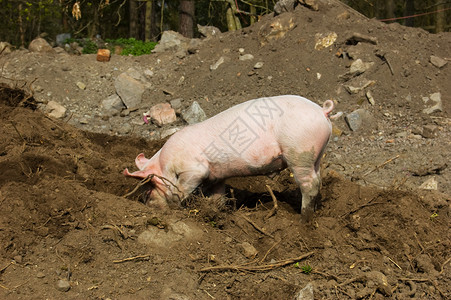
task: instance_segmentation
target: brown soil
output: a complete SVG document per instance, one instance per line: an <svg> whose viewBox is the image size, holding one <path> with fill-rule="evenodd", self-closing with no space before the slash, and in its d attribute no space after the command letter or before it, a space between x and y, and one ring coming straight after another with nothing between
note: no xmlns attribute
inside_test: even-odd
<svg viewBox="0 0 451 300"><path fill-rule="evenodd" d="M279 40L260 46L261 28L276 20L270 15L258 23L239 32L225 34L204 42L197 53L180 58L170 53L133 58L114 56L109 63L96 63L93 55L73 56L18 51L0 57L3 81L16 81L16 88L0 88L0 299L290 299L309 282L313 284L315 299L449 299L451 295L450 186L450 65L439 69L428 62L432 54L449 60L450 33L433 35L421 30L369 20L331 0L327 6L323 0L318 13L301 6L292 13L283 14L279 18L293 18L296 27ZM128 198L122 197L134 188L136 181L120 174L127 167L132 167L137 153L144 152L149 157L162 146L163 141L150 141L148 133L158 129L149 125L136 125L132 132L119 136L124 123L134 124L151 104L182 97L184 107L196 99L210 116L244 100L278 94L299 94L320 103L329 97L337 102L336 111L350 112L361 107L368 109L377 121L356 132L350 131L342 118L334 122L343 133L330 141L323 165L322 197L311 225L300 222L300 196L288 170L273 178L259 177L230 179L228 189L229 202L225 206L214 203L199 192L192 196L186 207L165 212L154 210L141 203L139 192ZM129 67L153 69L152 88L145 96L142 108L124 117L102 118L98 103L114 92L114 78ZM361 76L377 82L368 88L377 102L374 106L368 104L364 94L349 94L342 87L355 79L344 76L352 59L335 55L339 51L356 54L358 58L376 63ZM52 120L35 107L44 98L60 102L73 112L64 121ZM428 106L421 98L441 91L444 111L428 115L421 111ZM337 42L328 49L314 50L315 33L338 33ZM366 42L355 44L349 38L354 32L377 38L377 45ZM273 205L265 184L272 188L280 206L277 214L267 217ZM418 186L434 176L439 190L423 190ZM419 134L425 125L434 125L438 133L426 138ZM254 61L238 61L238 47L255 56ZM222 55L230 59L211 73L209 68ZM56 287L60 279L70 282L70 289L65 292ZM79 79L88 85L83 92L75 84ZM257 252L245 251L246 242L253 246ZM252 68L257 61L265 62L262 69ZM87 116L91 122L80 124L79 119Z"/></svg>

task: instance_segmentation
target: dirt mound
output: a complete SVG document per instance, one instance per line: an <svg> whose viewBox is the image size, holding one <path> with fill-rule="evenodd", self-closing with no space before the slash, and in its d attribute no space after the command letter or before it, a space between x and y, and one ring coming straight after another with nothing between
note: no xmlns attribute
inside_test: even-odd
<svg viewBox="0 0 451 300"><path fill-rule="evenodd" d="M384 298L447 299L451 296L450 257L450 201L451 173L449 169L451 133L449 123L450 65L439 68L430 63L430 55L447 58L451 40L450 34L431 35L421 30L368 20L332 0L315 12L300 6L292 13L266 17L251 27L204 42L197 53L181 57L168 53L136 58L114 56L110 64L94 64L92 56L64 56L17 52L1 57L2 76L25 83L15 87L0 86L0 258L0 299L54 298L87 299L291 299L298 291L311 285L315 299L379 299ZM228 181L228 202L218 205L198 192L189 199L186 207L165 212L153 210L140 202L142 190L129 198L122 197L135 187L136 181L121 175L124 169L131 166L138 153L154 154L165 141L149 141L149 133L157 128L135 122L150 105L182 96L185 108L196 99L210 116L244 100L278 94L301 94L319 103L330 97L336 101L338 110L348 113L364 107L374 118L359 131L351 131L342 118L335 122L336 132L324 158L322 196L312 224L300 223L300 195L287 169L274 178L260 177L232 179ZM139 69L143 66L153 67L152 88L144 97L142 107L128 115L105 117L101 115L100 102L114 92L113 78L131 67ZM51 119L37 109L44 99L58 101L72 111L64 121ZM437 92L441 92L443 111L428 114L422 111L430 105L422 100ZM291 27L281 39L266 41L275 20ZM360 75L349 74L351 63L358 59L373 65ZM337 32L336 43L326 48L315 50L316 41ZM351 94L346 86L357 86L362 78L375 82L360 92ZM136 124L134 131L120 137L120 127L128 123ZM280 208L272 215L273 201L265 185L271 186ZM417 188L428 179L439 187L436 191ZM239 48L254 56L253 61L240 60ZM226 61L213 72L208 68L222 56ZM76 86L78 79L88 83L85 91ZM368 90L376 105L368 103Z"/></svg>

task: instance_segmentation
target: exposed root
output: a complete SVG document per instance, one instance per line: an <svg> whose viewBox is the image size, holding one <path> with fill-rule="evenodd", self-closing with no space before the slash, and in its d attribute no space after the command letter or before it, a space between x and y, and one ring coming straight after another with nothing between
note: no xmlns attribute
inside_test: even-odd
<svg viewBox="0 0 451 300"><path fill-rule="evenodd" d="M113 260L113 263L121 263L130 261L141 260L148 259L150 256L150 254L146 255L142 255L126 258L118 260Z"/></svg>
<svg viewBox="0 0 451 300"><path fill-rule="evenodd" d="M270 212L266 215L265 219L268 219L276 214L278 210L278 201L269 185L266 185L266 188L270 194L273 201L274 205Z"/></svg>
<svg viewBox="0 0 451 300"><path fill-rule="evenodd" d="M238 215L241 217L251 224L256 230L265 235L274 239L274 236L268 233L258 226L256 223L251 220L246 216L243 214Z"/></svg>
<svg viewBox="0 0 451 300"><path fill-rule="evenodd" d="M283 260L270 264L256 266L236 265L232 265L216 266L203 268L199 270L200 272L221 271L240 271L238 272L246 271L251 272L268 271L288 265L304 259L314 254L313 251L302 255L296 258Z"/></svg>

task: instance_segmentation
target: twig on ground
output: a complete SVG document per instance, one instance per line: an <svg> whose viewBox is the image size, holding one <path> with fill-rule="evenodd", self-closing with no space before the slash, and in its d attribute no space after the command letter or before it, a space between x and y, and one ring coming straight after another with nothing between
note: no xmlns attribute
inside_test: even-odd
<svg viewBox="0 0 451 300"><path fill-rule="evenodd" d="M10 262L7 264L7 265L0 269L0 274L1 274L12 264L14 263Z"/></svg>
<svg viewBox="0 0 451 300"><path fill-rule="evenodd" d="M274 236L266 232L261 228L254 222L248 218L248 217L243 214L240 214L240 216L252 225L256 230L265 235L274 239Z"/></svg>
<svg viewBox="0 0 451 300"><path fill-rule="evenodd" d="M254 266L234 265L228 265L208 267L203 268L199 270L200 272L219 271L240 271L238 272L245 271L254 272L263 271L267 271L282 267L291 264L304 259L314 254L313 250L296 258L283 260L270 264Z"/></svg>
<svg viewBox="0 0 451 300"><path fill-rule="evenodd" d="M276 214L278 210L278 204L277 199L274 194L272 190L269 185L266 185L266 188L270 194L274 204L273 208L270 211L266 216L265 219L268 219Z"/></svg>
<svg viewBox="0 0 451 300"><path fill-rule="evenodd" d="M393 161L401 156L399 154L387 160L383 163L370 170L364 174L362 175L365 176L366 176L384 166L392 161Z"/></svg>
<svg viewBox="0 0 451 300"><path fill-rule="evenodd" d="M141 260L141 259L143 260L148 258L152 255L148 254L146 255L140 255L132 257L116 260L113 260L113 263L121 263L131 261L137 260Z"/></svg>
<svg viewBox="0 0 451 300"><path fill-rule="evenodd" d="M339 217L343 218L346 217L348 215L352 214L365 207L381 204L386 204L386 202L371 202L377 198L372 198L371 200L364 204L344 214Z"/></svg>
<svg viewBox="0 0 451 300"><path fill-rule="evenodd" d="M444 272L444 268L446 265L447 264L451 261L451 257L447 259L441 266L441 271L438 273L441 274Z"/></svg>
<svg viewBox="0 0 451 300"><path fill-rule="evenodd" d="M22 140L26 143L27 143L27 142L23 136L21 134L17 128L13 121L10 121L10 122L17 133Z"/></svg>
<svg viewBox="0 0 451 300"><path fill-rule="evenodd" d="M388 259L397 267L401 270L403 269L393 260L389 257L387 256Z"/></svg>
<svg viewBox="0 0 451 300"><path fill-rule="evenodd" d="M272 249L281 242L280 240L276 242L268 249L268 250L264 256L260 261L261 264L266 258Z"/></svg>

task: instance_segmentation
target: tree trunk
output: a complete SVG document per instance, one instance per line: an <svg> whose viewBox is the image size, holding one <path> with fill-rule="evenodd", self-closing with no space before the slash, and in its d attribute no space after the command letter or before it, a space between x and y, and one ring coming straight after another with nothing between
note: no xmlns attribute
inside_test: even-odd
<svg viewBox="0 0 451 300"><path fill-rule="evenodd" d="M414 0L406 0L406 3L405 16L411 16L415 14ZM405 22L405 26L414 27L415 24L414 19L416 18L407 18Z"/></svg>
<svg viewBox="0 0 451 300"><path fill-rule="evenodd" d="M181 0L180 3L180 11L179 28L179 32L184 36L189 38L193 38L194 36L194 24L195 8L195 4L193 0Z"/></svg>
<svg viewBox="0 0 451 300"><path fill-rule="evenodd" d="M151 40L152 32L152 25L153 5L153 0L147 0L146 3L145 23L145 41L147 42Z"/></svg>
<svg viewBox="0 0 451 300"><path fill-rule="evenodd" d="M395 5L394 0L385 0L385 16L383 18L387 19L390 18L394 18L395 16L395 12L394 14L395 9Z"/></svg>
<svg viewBox="0 0 451 300"><path fill-rule="evenodd" d="M251 25L255 23L257 20L257 15L256 17L257 12L256 7L254 5L250 4L250 15L251 13L250 19L250 23Z"/></svg>
<svg viewBox="0 0 451 300"><path fill-rule="evenodd" d="M436 0L437 4L437 10L435 22L435 31L436 33L445 31L446 15L444 9L445 9L445 5L442 0Z"/></svg>
<svg viewBox="0 0 451 300"><path fill-rule="evenodd" d="M129 19L130 17L129 26L129 37L137 39L138 37L138 8L137 1L135 0L130 0L129 5Z"/></svg>

